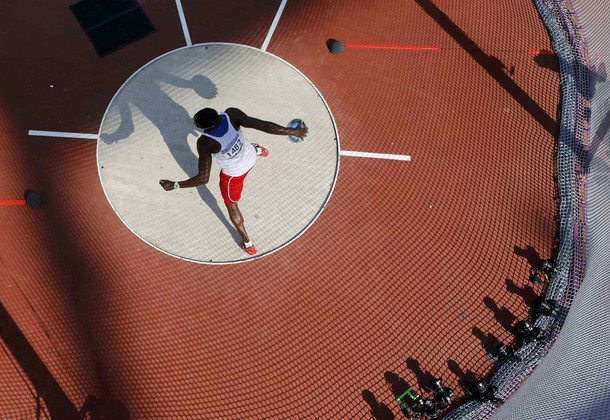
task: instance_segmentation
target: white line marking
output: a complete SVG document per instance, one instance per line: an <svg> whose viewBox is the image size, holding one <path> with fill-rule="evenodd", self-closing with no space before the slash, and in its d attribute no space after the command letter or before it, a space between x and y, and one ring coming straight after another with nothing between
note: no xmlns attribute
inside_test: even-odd
<svg viewBox="0 0 610 420"><path fill-rule="evenodd" d="M176 0L176 4L178 11L181 24L186 42L187 46L192 46L192 42L190 36L187 25L183 9L181 2L181 0Z"/></svg>
<svg viewBox="0 0 610 420"><path fill-rule="evenodd" d="M280 19L282 13L284 9L287 2L287 0L282 0L281 4L276 14L268 33L265 39L261 48L261 50L266 51L270 42L271 38L272 37Z"/></svg>
<svg viewBox="0 0 610 420"><path fill-rule="evenodd" d="M31 136L55 137L62 138L68 138L89 139L93 139L97 140L99 135L95 134L80 133L66 132L44 131L34 130L29 130L28 135Z"/></svg>
<svg viewBox="0 0 610 420"><path fill-rule="evenodd" d="M340 155L344 156L359 157L370 158L383 159L405 161L411 161L411 156L407 155L388 154L374 153L365 152L351 151L341 150Z"/></svg>

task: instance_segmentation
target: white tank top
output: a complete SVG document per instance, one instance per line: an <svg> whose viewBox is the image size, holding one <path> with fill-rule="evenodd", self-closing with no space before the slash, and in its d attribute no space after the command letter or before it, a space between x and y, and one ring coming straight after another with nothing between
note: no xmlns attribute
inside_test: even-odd
<svg viewBox="0 0 610 420"><path fill-rule="evenodd" d="M205 135L219 142L221 146L221 151L211 155L219 165L223 173L230 176L240 176L246 173L254 166L256 159L256 152L254 147L244 136L242 130L236 130L231 123L229 117L226 113L220 114L221 122L220 126L212 130L204 130Z"/></svg>

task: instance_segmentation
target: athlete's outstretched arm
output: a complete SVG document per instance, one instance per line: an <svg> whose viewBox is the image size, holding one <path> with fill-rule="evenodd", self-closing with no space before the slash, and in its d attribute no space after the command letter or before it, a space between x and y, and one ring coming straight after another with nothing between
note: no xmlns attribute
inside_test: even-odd
<svg viewBox="0 0 610 420"><path fill-rule="evenodd" d="M237 122L241 126L258 130L269 134L284 135L294 135L301 138L305 137L308 131L308 128L302 128L294 129L281 126L272 122L258 119L248 116L242 111L236 108L230 108L226 110L232 120Z"/></svg>
<svg viewBox="0 0 610 420"><path fill-rule="evenodd" d="M211 151L209 149L209 144L201 136L197 143L197 147L199 155L198 165L199 173L193 177L192 177L187 180L178 182L179 188L185 188L196 187L205 184L209 181L212 163ZM175 182L168 180L160 180L159 183L167 192L175 189Z"/></svg>

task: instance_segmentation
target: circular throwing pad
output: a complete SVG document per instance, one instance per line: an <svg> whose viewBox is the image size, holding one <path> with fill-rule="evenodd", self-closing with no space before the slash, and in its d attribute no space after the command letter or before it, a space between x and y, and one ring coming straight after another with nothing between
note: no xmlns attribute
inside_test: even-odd
<svg viewBox="0 0 610 420"><path fill-rule="evenodd" d="M255 48L233 44L212 43L191 46L172 51L148 63L128 79L109 104L101 125L97 153L98 168L103 189L112 207L122 221L133 233L158 250L179 258L202 263L233 263L260 257L282 248L300 236L316 219L330 198L338 172L339 141L335 123L327 104L313 84L293 66L271 54ZM198 174L198 158L196 143L200 133L195 132L192 117L197 111L206 107L215 108L219 113L230 107L239 108L250 116L285 126L296 117L308 122L309 132L305 142L293 143L284 135L272 135L242 127L247 140L269 149L269 157L258 157L256 164L245 180L239 207L244 217L245 227L259 253L253 258L240 248L241 240L231 223L219 189L219 166L213 162L209 184L197 187L166 191L159 185L159 180L183 181Z"/></svg>

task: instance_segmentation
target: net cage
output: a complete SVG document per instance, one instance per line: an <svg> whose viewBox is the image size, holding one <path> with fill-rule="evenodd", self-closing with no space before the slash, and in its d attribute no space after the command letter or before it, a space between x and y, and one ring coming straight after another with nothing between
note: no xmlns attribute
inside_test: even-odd
<svg viewBox="0 0 610 420"><path fill-rule="evenodd" d="M605 66L609 56L608 37L610 6L606 1L583 2L579 1L535 0L536 7L551 37L553 48L559 62L562 100L560 130L557 146L556 164L559 217L558 245L554 270L543 298L559 303L554 314L539 316L533 325L543 331L543 339L523 344L516 352L519 358L499 364L488 385L497 388L494 401L471 400L446 414L444 419L474 419L491 417L496 418L596 418L610 418L608 370L607 334L603 319L608 319L607 304L608 267L602 262L608 260L607 239L608 228L604 211L608 198L608 168L609 84L606 79Z"/></svg>

